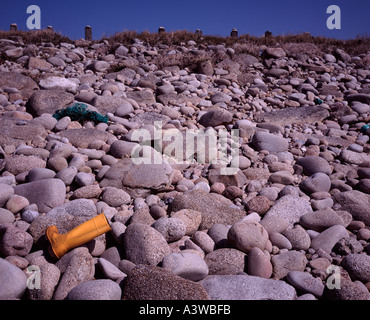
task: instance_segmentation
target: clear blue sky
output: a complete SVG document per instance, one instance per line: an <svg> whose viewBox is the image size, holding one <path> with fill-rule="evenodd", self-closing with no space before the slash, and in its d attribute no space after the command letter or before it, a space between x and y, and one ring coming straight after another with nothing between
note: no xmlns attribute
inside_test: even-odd
<svg viewBox="0 0 370 320"><path fill-rule="evenodd" d="M168 31L183 30L194 31L199 28L204 34L225 36L229 35L232 28L237 28L240 34L247 34L259 36L269 29L273 34L280 34L308 32L315 36L324 36L342 39L354 38L358 35L370 35L370 0L220 0L115 0L105 0L95 1L77 0L41 1L33 0L29 1L19 0L10 1L0 0L0 30L8 30L11 23L17 23L20 30L27 30L26 21L30 15L25 12L29 5L38 5L41 10L41 28L45 28L49 25L53 26L55 30L73 39L83 38L85 25L91 25L93 29L93 38L98 39L105 35L111 35L122 30L132 30L140 32L147 30L155 33L160 25ZM331 16L325 12L329 5L338 5L341 9L341 30L329 30L326 26L327 17Z"/></svg>

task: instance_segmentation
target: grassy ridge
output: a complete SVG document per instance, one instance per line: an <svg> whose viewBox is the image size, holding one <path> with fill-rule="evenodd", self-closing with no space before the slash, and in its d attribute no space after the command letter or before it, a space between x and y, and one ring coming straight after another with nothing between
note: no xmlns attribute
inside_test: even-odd
<svg viewBox="0 0 370 320"><path fill-rule="evenodd" d="M134 37L152 46L160 44L171 46L176 46L185 44L192 39L198 43L196 44L213 45L223 44L229 47L234 47L238 50L255 55L258 55L261 46L280 46L297 52L317 54L324 53L329 53L338 48L342 49L351 55L366 54L370 51L370 37L359 37L349 40L341 40L332 38L320 37L314 37L307 33L282 35L263 37L257 37L246 34L241 35L237 38L206 35L200 35L193 32L185 31L180 31L160 33L152 33L145 31L141 33L133 31L123 31L110 36L105 36L98 40L95 40L96 43L105 40L112 46L119 44L128 45L132 44ZM17 40L21 38L25 44L38 44L42 42L49 42L56 44L63 42L73 43L74 41L67 37L59 33L47 30L35 30L33 31L0 31L0 39L6 39ZM299 46L294 46L290 44L302 44Z"/></svg>

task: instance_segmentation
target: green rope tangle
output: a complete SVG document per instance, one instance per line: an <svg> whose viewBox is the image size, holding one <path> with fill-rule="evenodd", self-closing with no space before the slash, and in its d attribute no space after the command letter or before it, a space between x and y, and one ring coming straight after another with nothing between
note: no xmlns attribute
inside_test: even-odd
<svg viewBox="0 0 370 320"><path fill-rule="evenodd" d="M316 98L314 101L315 103L321 105L323 102L324 101L319 98Z"/></svg>
<svg viewBox="0 0 370 320"><path fill-rule="evenodd" d="M82 103L77 103L65 109L60 109L56 111L53 115L55 119L59 120L66 116L70 117L72 121L94 121L95 123L100 122L102 122L108 124L108 116L97 113L98 112L88 110L86 105Z"/></svg>

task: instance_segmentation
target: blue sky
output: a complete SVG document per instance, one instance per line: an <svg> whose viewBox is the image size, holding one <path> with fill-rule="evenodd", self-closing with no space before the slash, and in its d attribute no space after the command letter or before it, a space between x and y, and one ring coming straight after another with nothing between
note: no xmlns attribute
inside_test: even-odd
<svg viewBox="0 0 370 320"><path fill-rule="evenodd" d="M31 5L38 5L41 10L41 28L45 28L49 25L53 26L55 30L73 39L83 38L85 25L91 25L93 29L93 38L98 39L105 35L111 35L122 30L134 30L140 32L145 30L156 32L159 26L165 27L167 31L183 30L194 31L200 28L204 34L225 36L229 35L232 28L237 28L240 34L261 35L267 30L279 35L290 33L310 32L315 36L324 36L342 39L354 38L358 35L370 35L370 0L234 0L144 0L98 1L90 0L30 1L19 0L13 1L0 0L0 30L8 30L11 23L17 23L20 30L27 30L26 21L30 15L26 13L27 7ZM338 5L341 10L341 30L329 30L325 24L330 14L325 13L328 5Z"/></svg>

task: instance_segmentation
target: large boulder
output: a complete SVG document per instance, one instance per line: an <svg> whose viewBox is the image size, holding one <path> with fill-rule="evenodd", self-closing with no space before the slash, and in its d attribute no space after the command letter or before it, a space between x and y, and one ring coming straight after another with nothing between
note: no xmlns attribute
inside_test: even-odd
<svg viewBox="0 0 370 320"><path fill-rule="evenodd" d="M208 294L200 284L190 280L184 279L163 268L155 266L138 265L132 269L125 281L124 292L124 300L209 300Z"/></svg>
<svg viewBox="0 0 370 320"><path fill-rule="evenodd" d="M15 194L20 195L28 199L31 204L34 203L38 206L39 211L45 213L52 209L64 203L65 198L66 194L66 187L63 181L59 179L45 179L18 185L14 187Z"/></svg>
<svg viewBox="0 0 370 320"><path fill-rule="evenodd" d="M0 258L0 284L1 282L0 291L0 300L13 299L20 299L25 291L27 287L27 277L25 273L20 269L13 264L2 258Z"/></svg>
<svg viewBox="0 0 370 320"><path fill-rule="evenodd" d="M29 229L29 231L33 237L36 242L41 236L45 234L47 227L54 225L57 227L60 233L66 233L89 219L93 218L97 215L97 211L93 201L88 199L76 199L56 207L51 210L45 215L40 216L33 221Z"/></svg>
<svg viewBox="0 0 370 320"><path fill-rule="evenodd" d="M124 234L124 243L125 251L127 259L131 261L136 264L140 264L157 265L166 255L170 253L170 248L162 234L152 227L144 224L138 223L133 223L128 226Z"/></svg>
<svg viewBox="0 0 370 320"><path fill-rule="evenodd" d="M247 275L212 275L207 277L203 280L199 282L206 290L211 300L294 300L296 297L296 290L290 285L283 281L270 279L266 279L259 277Z"/></svg>
<svg viewBox="0 0 370 320"><path fill-rule="evenodd" d="M80 284L93 279L95 271L95 266L93 257L89 253L87 248L83 247L80 247L73 250L62 257L56 264L59 269L63 275L62 276L54 295L53 300L64 300L68 295L71 290Z"/></svg>
<svg viewBox="0 0 370 320"><path fill-rule="evenodd" d="M270 58L277 59L286 57L286 52L281 48L276 48L268 47L263 51L262 56L263 58L268 59Z"/></svg>
<svg viewBox="0 0 370 320"><path fill-rule="evenodd" d="M147 163L135 164L130 158L124 158L116 163L105 173L104 178L100 183L101 187L113 186L113 187L125 189L132 197L136 197L139 195L148 195L151 190L159 191L172 189L170 187L173 174L173 170L171 166L163 161L161 164L145 164Z"/></svg>
<svg viewBox="0 0 370 320"><path fill-rule="evenodd" d="M108 96L97 96L92 99L91 103L99 112L104 113L104 114L110 112L110 113L114 113L121 107L128 103L127 102L126 100L120 97Z"/></svg>
<svg viewBox="0 0 370 320"><path fill-rule="evenodd" d="M297 164L303 167L303 170L304 174L311 176L315 174L320 172L329 175L332 173L332 169L328 162L323 158L318 156L307 156L301 158L296 161Z"/></svg>
<svg viewBox="0 0 370 320"><path fill-rule="evenodd" d="M19 90L21 94L23 99L26 100L32 95L34 91L39 89L39 88L36 82L29 77L21 74L17 72L0 72L0 88L6 87L10 87L15 88Z"/></svg>
<svg viewBox="0 0 370 320"><path fill-rule="evenodd" d="M151 91L147 90L142 90L144 91L139 91L127 92L127 97L134 100L138 103L140 104L151 105L155 103L156 101L154 94Z"/></svg>
<svg viewBox="0 0 370 320"><path fill-rule="evenodd" d="M7 159L5 165L5 170L15 175L28 171L34 168L45 168L46 166L46 161L36 156L35 156L14 155L8 158Z"/></svg>
<svg viewBox="0 0 370 320"><path fill-rule="evenodd" d="M0 252L4 257L11 256L21 256L23 257L28 255L31 250L33 244L33 240L30 234L17 227L16 227L9 223L0 225Z"/></svg>
<svg viewBox="0 0 370 320"><path fill-rule="evenodd" d="M264 150L266 150L272 153L277 152L284 152L288 150L288 148L289 144L287 140L277 135L262 131L257 131L252 138L252 143L254 147L255 147L257 151Z"/></svg>
<svg viewBox="0 0 370 320"><path fill-rule="evenodd" d="M264 227L258 223L245 220L241 220L233 225L230 229L227 236L229 243L233 245L236 248L246 253L248 253L252 248L257 247L264 251L269 239L269 235Z"/></svg>
<svg viewBox="0 0 370 320"><path fill-rule="evenodd" d="M72 145L77 148L88 148L89 144L97 140L101 140L105 142L114 137L114 135L108 132L95 129L88 129L83 128L79 129L71 129L65 130L59 133L60 136L67 138Z"/></svg>
<svg viewBox="0 0 370 320"><path fill-rule="evenodd" d="M362 221L368 226L370 226L370 213L369 209L370 205L370 195L364 193L356 190L349 191L338 193L333 196L335 202L339 203L341 206L341 210L348 211L352 215L354 219Z"/></svg>
<svg viewBox="0 0 370 320"><path fill-rule="evenodd" d="M293 195L285 195L275 202L274 204L265 215L263 220L273 218L271 217L276 217L280 219L285 218L292 226L299 221L302 216L313 211L310 202L304 198L292 196Z"/></svg>
<svg viewBox="0 0 370 320"><path fill-rule="evenodd" d="M312 123L316 122L321 121L329 117L329 111L324 108L320 107L312 106L307 106L298 108L290 107L271 112L262 113L258 118L259 122L265 121L265 122L277 124L281 125L294 124L303 124Z"/></svg>
<svg viewBox="0 0 370 320"><path fill-rule="evenodd" d="M67 295L66 300L121 300L122 291L119 285L115 282L109 279L100 279L96 280L91 280L83 282L78 285L71 290Z"/></svg>
<svg viewBox="0 0 370 320"><path fill-rule="evenodd" d="M223 124L227 124L231 122L233 117L231 113L224 109L220 108L214 108L206 113L200 118L199 123L206 127L211 126L209 127L214 127Z"/></svg>
<svg viewBox="0 0 370 320"><path fill-rule="evenodd" d="M0 146L13 145L17 147L22 144L26 144L28 141L32 142L35 138L39 138L43 139L47 136L47 132L43 126L36 123L31 122L22 120L22 121L12 119L3 117L5 118L0 118Z"/></svg>
<svg viewBox="0 0 370 320"><path fill-rule="evenodd" d="M200 230L208 229L217 223L224 224L229 224L231 225L242 219L246 215L245 211L240 209L234 205L231 201L220 195L209 193L200 189L177 195L174 199L169 208L170 211L175 212L184 209L189 209L201 212L202 216L202 221L200 225Z"/></svg>
<svg viewBox="0 0 370 320"><path fill-rule="evenodd" d="M40 80L40 86L45 89L50 90L65 90L63 91L71 90L69 91L74 92L76 91L78 86L78 82L76 81L71 80L67 78L55 76L51 76L44 79Z"/></svg>
<svg viewBox="0 0 370 320"><path fill-rule="evenodd" d="M44 113L48 113L53 114L59 109L63 109L74 101L74 95L66 92L62 90L41 90L32 94L26 106L28 112L35 116L40 116Z"/></svg>

